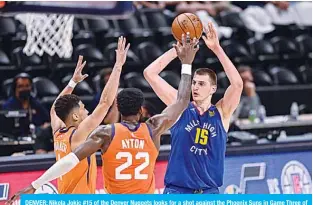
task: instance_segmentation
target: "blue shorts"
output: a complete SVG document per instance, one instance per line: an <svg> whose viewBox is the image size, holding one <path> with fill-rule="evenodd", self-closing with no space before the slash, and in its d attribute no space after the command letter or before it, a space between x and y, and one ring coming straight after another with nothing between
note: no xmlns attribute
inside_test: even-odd
<svg viewBox="0 0 313 205"><path fill-rule="evenodd" d="M186 188L174 186L172 185L167 185L164 190L163 194L219 194L219 190L218 188L200 189L197 190L193 189Z"/></svg>

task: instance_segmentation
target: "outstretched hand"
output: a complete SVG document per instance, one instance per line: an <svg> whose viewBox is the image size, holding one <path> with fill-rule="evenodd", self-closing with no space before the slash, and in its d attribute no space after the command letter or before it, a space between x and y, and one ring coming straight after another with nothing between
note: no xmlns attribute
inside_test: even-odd
<svg viewBox="0 0 313 205"><path fill-rule="evenodd" d="M214 27L212 22L210 22L207 24L209 25L204 27L205 35L206 36L202 36L202 38L207 46L210 50L214 51L220 47L218 36L216 31Z"/></svg>
<svg viewBox="0 0 313 205"><path fill-rule="evenodd" d="M82 62L83 60L83 56L79 56L79 57L74 73L72 77L72 80L76 83L78 83L82 81L89 76L87 75L89 74L84 74L83 76L82 71L86 64L86 62L85 60L83 64Z"/></svg>
<svg viewBox="0 0 313 205"><path fill-rule="evenodd" d="M126 48L125 49L126 42L126 38L122 36L120 38L119 36L118 42L118 46L116 52L116 65L121 66L123 66L125 64L127 56L127 53L130 47L130 44L128 43Z"/></svg>
<svg viewBox="0 0 313 205"><path fill-rule="evenodd" d="M195 37L191 42L189 31L186 36L186 39L184 34L182 34L182 46L178 41L177 44L175 44L172 46L176 49L177 55L181 61L182 64L192 64L193 61L197 52L199 49L198 41Z"/></svg>
<svg viewBox="0 0 313 205"><path fill-rule="evenodd" d="M11 197L5 204L6 205L11 205L17 200L20 195L25 194L33 194L36 190L32 187L34 186L30 185L29 186L21 190Z"/></svg>

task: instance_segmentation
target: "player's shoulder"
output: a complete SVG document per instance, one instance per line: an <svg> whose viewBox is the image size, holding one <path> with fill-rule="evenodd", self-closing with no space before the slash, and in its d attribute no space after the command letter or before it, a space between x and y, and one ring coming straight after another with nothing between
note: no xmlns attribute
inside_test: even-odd
<svg viewBox="0 0 313 205"><path fill-rule="evenodd" d="M113 125L109 124L105 125L99 125L95 130L91 132L90 136L99 135L99 136L103 136L107 135L110 136L112 131Z"/></svg>

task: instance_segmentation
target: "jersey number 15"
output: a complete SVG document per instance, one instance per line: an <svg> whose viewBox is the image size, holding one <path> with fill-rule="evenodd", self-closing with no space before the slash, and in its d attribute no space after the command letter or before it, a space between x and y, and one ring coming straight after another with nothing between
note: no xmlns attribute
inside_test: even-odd
<svg viewBox="0 0 313 205"><path fill-rule="evenodd" d="M126 158L127 160L126 162L119 166L115 169L115 178L117 179L124 180L128 180L133 178L135 179L139 179L143 180L148 179L148 174L141 174L140 172L144 169L149 165L149 154L146 152L138 152L135 157L135 159L139 159L144 158L145 161L140 165L134 169L134 176L131 175L133 174L121 174L122 171L126 169L130 166L132 165L133 157L131 153L129 152L118 152L116 156L116 159Z"/></svg>
<svg viewBox="0 0 313 205"><path fill-rule="evenodd" d="M196 133L195 142L196 144L200 143L202 145L206 145L208 142L208 134L209 134L208 130L199 128L196 128Z"/></svg>

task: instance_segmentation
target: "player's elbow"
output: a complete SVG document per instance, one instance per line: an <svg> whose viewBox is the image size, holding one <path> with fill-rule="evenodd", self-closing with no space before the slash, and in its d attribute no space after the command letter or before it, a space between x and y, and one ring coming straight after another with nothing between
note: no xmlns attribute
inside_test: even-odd
<svg viewBox="0 0 313 205"><path fill-rule="evenodd" d="M241 78L237 80L235 80L237 81L231 84L231 85L235 87L235 88L239 90L243 90L243 82Z"/></svg>
<svg viewBox="0 0 313 205"><path fill-rule="evenodd" d="M144 77L148 82L151 78L151 73L148 69L147 67L143 72Z"/></svg>

